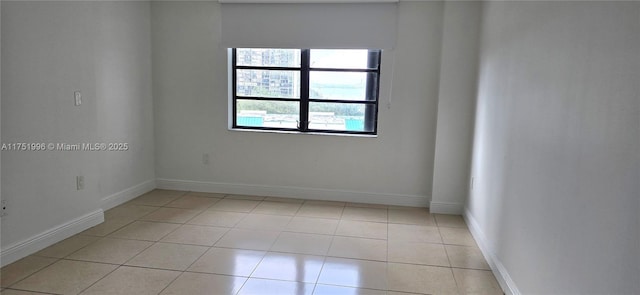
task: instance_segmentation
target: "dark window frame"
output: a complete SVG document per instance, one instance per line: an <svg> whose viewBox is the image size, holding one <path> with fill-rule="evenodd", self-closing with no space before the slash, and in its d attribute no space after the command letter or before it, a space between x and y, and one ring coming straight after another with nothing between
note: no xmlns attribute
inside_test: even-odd
<svg viewBox="0 0 640 295"><path fill-rule="evenodd" d="M273 131L289 131L307 133L346 134L361 135L377 135L377 127L379 103L379 95L381 60L382 50L368 50L368 63L366 69L332 68L314 68L310 67L310 55L311 49L300 49L301 61L300 67L249 66L237 65L237 59L236 48L232 48L232 129L239 129ZM295 71L299 71L300 75L300 98L295 98L261 97L255 96L237 96L237 70ZM299 113L298 128L284 128L249 126L242 126L237 124L237 99L243 100L299 102ZM365 94L365 100L317 99L310 98L309 85L310 81L309 77L311 72L351 72L355 73L360 72L368 73ZM309 105L314 102L365 105L364 131L339 130L321 129L313 129L309 128Z"/></svg>

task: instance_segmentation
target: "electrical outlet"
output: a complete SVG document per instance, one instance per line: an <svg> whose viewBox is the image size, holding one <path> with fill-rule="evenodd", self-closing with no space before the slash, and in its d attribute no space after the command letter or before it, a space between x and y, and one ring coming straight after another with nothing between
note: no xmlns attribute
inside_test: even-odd
<svg viewBox="0 0 640 295"><path fill-rule="evenodd" d="M7 215L8 213L7 214L8 209L7 204L7 200L2 200L0 203L1 208L0 217L3 217Z"/></svg>
<svg viewBox="0 0 640 295"><path fill-rule="evenodd" d="M84 176L77 176L76 179L77 190L81 190L84 189Z"/></svg>
<svg viewBox="0 0 640 295"><path fill-rule="evenodd" d="M202 161L204 165L209 165L210 161L209 155L208 153L204 153L202 157Z"/></svg>

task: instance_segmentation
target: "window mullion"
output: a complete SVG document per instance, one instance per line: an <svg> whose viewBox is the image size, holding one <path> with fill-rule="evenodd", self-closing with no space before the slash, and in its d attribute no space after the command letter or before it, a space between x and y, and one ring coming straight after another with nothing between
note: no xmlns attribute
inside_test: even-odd
<svg viewBox="0 0 640 295"><path fill-rule="evenodd" d="M237 75L236 71L237 61L237 54L236 56L237 51L235 47L232 50L232 98L233 102L232 111L233 118L232 124L232 128L236 128L238 127L237 122L237 95L236 91L237 87Z"/></svg>
<svg viewBox="0 0 640 295"><path fill-rule="evenodd" d="M300 88L300 115L299 130L303 132L307 132L309 128L309 87L310 49L302 49L301 52L301 71L300 75L301 79Z"/></svg>
<svg viewBox="0 0 640 295"><path fill-rule="evenodd" d="M372 130L376 133L376 125L375 121L377 110L376 106L370 105L366 105L365 110L365 116L364 120L365 130ZM375 83L374 79L379 77L374 78L372 74L368 73L366 80L366 100L370 101L377 100L378 95L377 94L378 89L377 86L380 83ZM379 55L374 51L369 50L368 55L368 68L378 67L379 71L379 66L380 60Z"/></svg>

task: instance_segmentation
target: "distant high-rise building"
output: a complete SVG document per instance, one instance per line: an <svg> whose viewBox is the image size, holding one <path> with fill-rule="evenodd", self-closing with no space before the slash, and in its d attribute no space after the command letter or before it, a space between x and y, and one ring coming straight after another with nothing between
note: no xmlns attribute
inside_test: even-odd
<svg viewBox="0 0 640 295"><path fill-rule="evenodd" d="M300 98L299 88L300 78L299 71L277 70L255 70L237 70L237 91L239 95L250 96L279 97L283 97ZM300 51L289 49L238 49L236 58L238 65L243 65L259 67L300 67Z"/></svg>

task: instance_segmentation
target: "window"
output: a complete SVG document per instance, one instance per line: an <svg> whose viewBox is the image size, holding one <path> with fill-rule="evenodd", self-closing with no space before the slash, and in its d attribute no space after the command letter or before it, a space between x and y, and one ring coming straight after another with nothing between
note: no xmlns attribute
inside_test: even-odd
<svg viewBox="0 0 640 295"><path fill-rule="evenodd" d="M377 117L381 51L377 50L273 49L237 48L232 50L232 78L233 128L240 129L274 130L325 133L368 134L377 134Z"/></svg>

